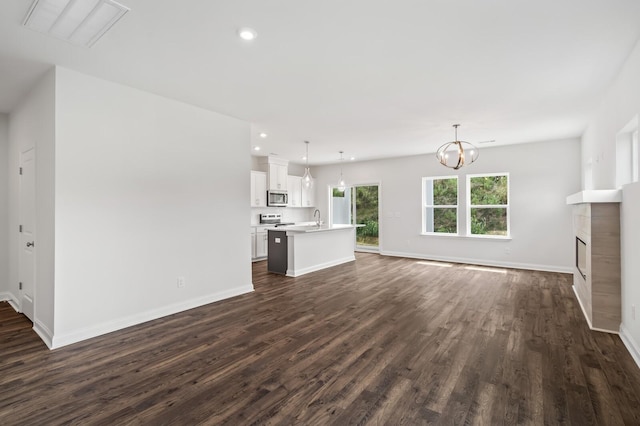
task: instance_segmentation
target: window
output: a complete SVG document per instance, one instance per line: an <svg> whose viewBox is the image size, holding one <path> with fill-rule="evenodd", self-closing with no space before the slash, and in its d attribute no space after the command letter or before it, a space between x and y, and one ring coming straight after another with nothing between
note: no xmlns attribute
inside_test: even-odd
<svg viewBox="0 0 640 426"><path fill-rule="evenodd" d="M503 173L499 174L467 175L467 231L469 235L498 236L509 236L509 177L508 173Z"/></svg>
<svg viewBox="0 0 640 426"><path fill-rule="evenodd" d="M344 198L345 196L345 191L343 190L341 191L337 188L332 188L332 195L335 199L335 197Z"/></svg>
<svg viewBox="0 0 640 426"><path fill-rule="evenodd" d="M457 177L424 177L423 182L423 233L458 234L457 222L458 218L458 181Z"/></svg>

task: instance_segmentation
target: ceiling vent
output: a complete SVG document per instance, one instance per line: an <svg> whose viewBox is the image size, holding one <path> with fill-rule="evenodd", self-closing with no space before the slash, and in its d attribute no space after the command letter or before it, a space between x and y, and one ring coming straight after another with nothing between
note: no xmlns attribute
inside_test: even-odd
<svg viewBox="0 0 640 426"><path fill-rule="evenodd" d="M23 25L36 31L41 32L83 47L91 47L123 16L127 13L130 9L112 0L34 0L32 5L24 21Z"/></svg>

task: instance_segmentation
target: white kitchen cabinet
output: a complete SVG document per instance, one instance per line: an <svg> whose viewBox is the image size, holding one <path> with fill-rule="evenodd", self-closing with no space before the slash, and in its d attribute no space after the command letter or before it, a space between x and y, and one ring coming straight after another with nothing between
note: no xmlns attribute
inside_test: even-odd
<svg viewBox="0 0 640 426"><path fill-rule="evenodd" d="M250 237L251 253L251 257L252 259L256 258L256 250L255 235L255 230L253 227L251 230Z"/></svg>
<svg viewBox="0 0 640 426"><path fill-rule="evenodd" d="M280 190L287 191L288 165L274 164L269 164L269 190Z"/></svg>
<svg viewBox="0 0 640 426"><path fill-rule="evenodd" d="M255 248L256 248L255 253L255 258L260 258L267 257L268 253L268 231L259 231L259 227L255 235L255 243L256 241Z"/></svg>
<svg viewBox="0 0 640 426"><path fill-rule="evenodd" d="M306 188L304 184L301 184L301 201L302 207L315 207L316 203L316 190L315 179L313 179L312 184L310 188Z"/></svg>
<svg viewBox="0 0 640 426"><path fill-rule="evenodd" d="M264 172L255 171L251 171L251 207L266 207L267 203L266 196L267 198L267 174Z"/></svg>
<svg viewBox="0 0 640 426"><path fill-rule="evenodd" d="M267 170L268 177L267 186L268 190L274 190L287 191L288 161L288 160L273 156L259 158L259 164Z"/></svg>
<svg viewBox="0 0 640 426"><path fill-rule="evenodd" d="M287 183L289 199L288 206L291 207L302 207L302 202L301 198L302 196L302 178L297 176L288 176Z"/></svg>
<svg viewBox="0 0 640 426"><path fill-rule="evenodd" d="M252 260L259 260L267 257L268 253L268 231L266 230L269 226L252 226L251 231L251 254Z"/></svg>

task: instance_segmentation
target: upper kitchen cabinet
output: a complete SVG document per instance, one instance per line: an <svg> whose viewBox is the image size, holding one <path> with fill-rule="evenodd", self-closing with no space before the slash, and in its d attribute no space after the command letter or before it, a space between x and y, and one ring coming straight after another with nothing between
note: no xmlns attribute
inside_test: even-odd
<svg viewBox="0 0 640 426"><path fill-rule="evenodd" d="M315 207L316 201L316 189L315 180L313 178L311 187L307 188L302 183L301 188L301 201L302 207Z"/></svg>
<svg viewBox="0 0 640 426"><path fill-rule="evenodd" d="M302 178L297 176L288 176L287 183L289 197L288 198L289 203L288 204L289 207L302 207L301 199L302 195Z"/></svg>
<svg viewBox="0 0 640 426"><path fill-rule="evenodd" d="M255 171L251 171L251 207L266 207L267 203L266 201L267 191L267 174L264 172Z"/></svg>
<svg viewBox="0 0 640 426"><path fill-rule="evenodd" d="M288 160L286 160L274 157L267 157L260 161L263 164L267 164L268 176L268 180L267 184L268 190L276 190L285 191L287 190L288 164Z"/></svg>
<svg viewBox="0 0 640 426"><path fill-rule="evenodd" d="M288 167L276 164L269 165L269 190L287 190Z"/></svg>

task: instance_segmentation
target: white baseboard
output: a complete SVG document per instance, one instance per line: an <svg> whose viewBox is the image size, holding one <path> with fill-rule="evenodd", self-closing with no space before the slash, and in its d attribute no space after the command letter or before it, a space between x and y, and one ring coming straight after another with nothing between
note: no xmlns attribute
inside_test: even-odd
<svg viewBox="0 0 640 426"><path fill-rule="evenodd" d="M551 272L566 273L573 274L573 267L563 267L551 265L547 265L523 263L496 261L481 259L450 257L426 254L382 250L379 254L387 256L412 258L424 260L430 260L457 263L477 265L515 269L520 269L540 271Z"/></svg>
<svg viewBox="0 0 640 426"><path fill-rule="evenodd" d="M61 334L53 334L40 324L35 324L34 328L50 349L55 349L115 331L177 313L222 300L254 291L253 286L249 283L248 285L234 288L202 297L185 301L140 313L126 317Z"/></svg>
<svg viewBox="0 0 640 426"><path fill-rule="evenodd" d="M16 312L21 313L20 305L17 298L11 293L9 292L3 292L1 293L0 294L0 301L7 301L13 308Z"/></svg>
<svg viewBox="0 0 640 426"><path fill-rule="evenodd" d="M640 346L633 338L626 327L621 323L619 335L623 343L634 360L640 369Z"/></svg>
<svg viewBox="0 0 640 426"><path fill-rule="evenodd" d="M43 341L49 349L53 349L53 334L46 325L37 320L33 324L33 329Z"/></svg>
<svg viewBox="0 0 640 426"><path fill-rule="evenodd" d="M296 277L313 272L323 269L354 261L355 261L355 256L353 255L348 257L317 265L311 267L298 269L294 270L290 269L287 269L286 276L292 277Z"/></svg>

